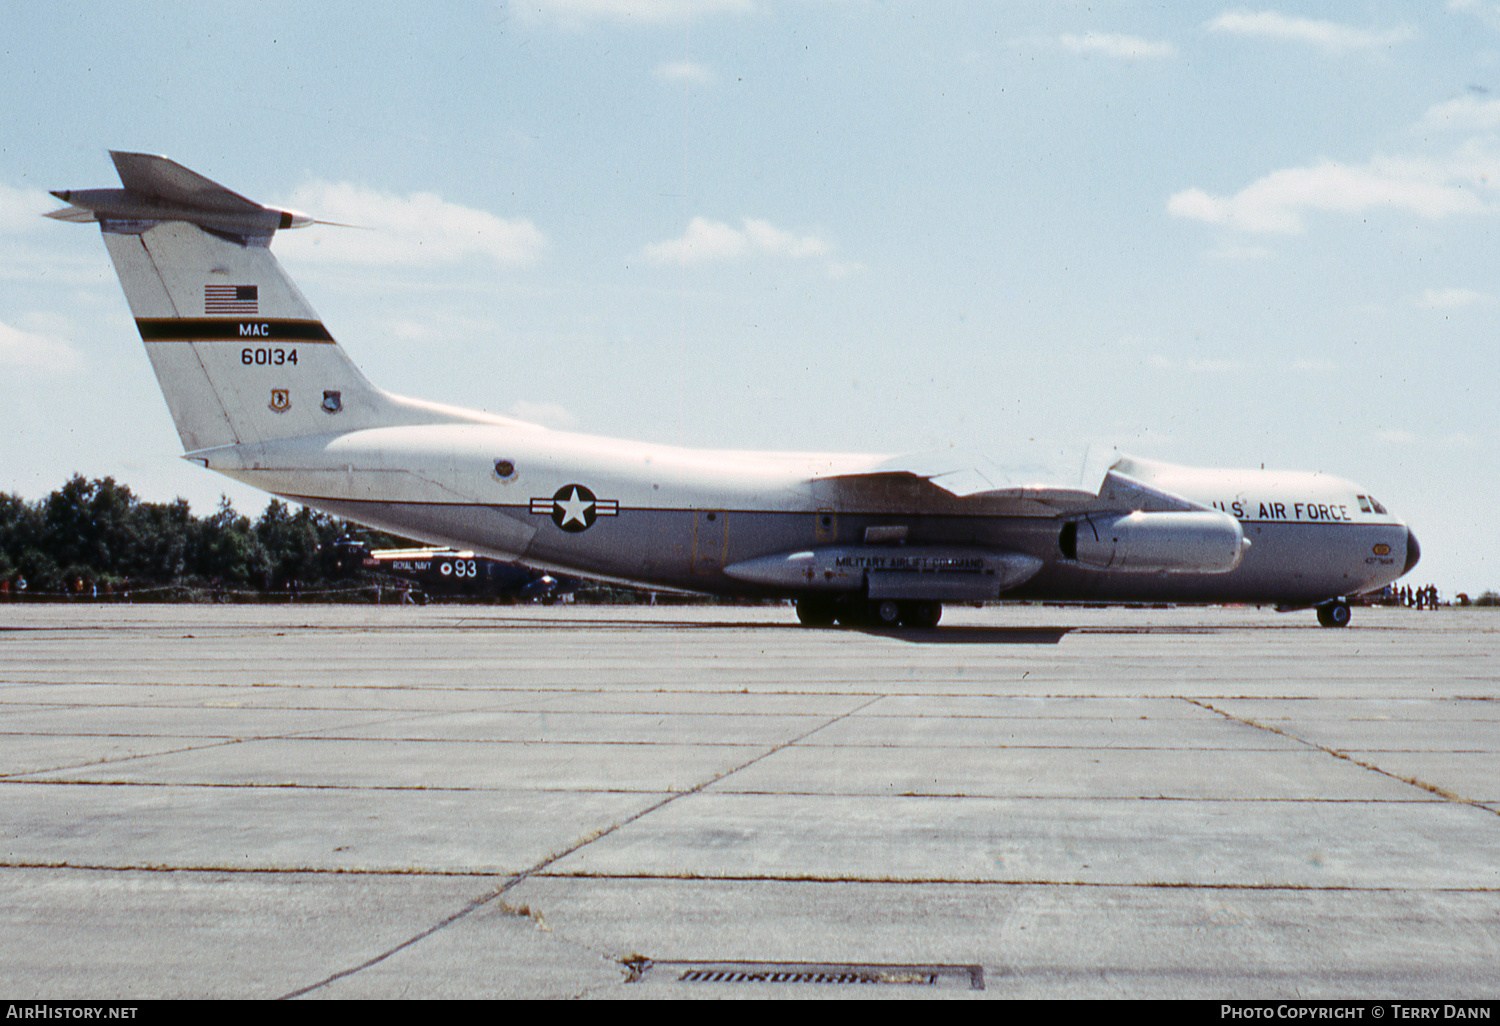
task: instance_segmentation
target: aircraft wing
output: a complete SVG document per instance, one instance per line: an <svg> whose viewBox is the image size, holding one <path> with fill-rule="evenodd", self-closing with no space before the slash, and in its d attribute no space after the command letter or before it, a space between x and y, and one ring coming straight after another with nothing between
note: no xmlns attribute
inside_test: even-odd
<svg viewBox="0 0 1500 1026"><path fill-rule="evenodd" d="M1073 475L1042 462L1028 461L1001 463L982 454L960 448L892 457L860 471L815 476L813 480L871 492L923 482L959 504L1036 505L1057 513L1106 509L1165 511L1203 510L1201 505L1151 485L1126 473L1135 463L1112 448L1086 450L1079 470Z"/></svg>

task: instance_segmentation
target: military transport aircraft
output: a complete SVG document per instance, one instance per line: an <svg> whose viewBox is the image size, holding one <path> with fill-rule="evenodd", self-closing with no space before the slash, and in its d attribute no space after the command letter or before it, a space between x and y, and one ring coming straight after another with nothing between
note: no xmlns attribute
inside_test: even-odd
<svg viewBox="0 0 1500 1026"><path fill-rule="evenodd" d="M307 215L260 205L159 155L111 152L124 188L53 193L70 205L47 216L98 224L190 461L296 502L394 533L535 567L642 585L716 594L793 598L802 623L935 626L945 603L1015 598L1102 602L1267 603L1286 609L1315 607L1324 626L1345 626L1350 618L1349 596L1383 587L1411 569L1420 555L1413 533L1362 487L1318 473L1194 469L1121 456L1078 482L1047 479L960 451L906 457L696 450L555 431L514 419L397 396L369 383L329 333L268 249L276 231L314 223Z"/></svg>

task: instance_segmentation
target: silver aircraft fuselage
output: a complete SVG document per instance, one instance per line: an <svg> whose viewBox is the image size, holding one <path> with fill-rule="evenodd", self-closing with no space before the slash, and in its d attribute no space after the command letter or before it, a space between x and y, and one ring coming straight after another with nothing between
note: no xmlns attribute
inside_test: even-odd
<svg viewBox="0 0 1500 1026"><path fill-rule="evenodd" d="M1068 558L1060 547L1060 530L1089 509L1056 510L1025 498L959 498L913 475L870 476L885 457L699 450L600 438L515 422L385 428L196 452L188 457L266 491L396 533L424 537L541 567L643 585L727 595L795 597L806 590L797 579L747 579L733 568L778 553L857 547L877 560L898 557L907 547L942 546L1029 554L1041 562L1034 575L1003 592L1004 597L1080 601L1256 602L1298 607L1381 588L1404 574L1419 552L1408 528L1352 483L1326 475L1255 470L1204 470L1133 461L1132 469L1149 471L1151 485L1237 519L1248 545L1233 570L1210 573L1136 571L1102 568ZM894 544L868 544L871 529L905 529ZM1111 509L1111 474L1096 506Z"/></svg>

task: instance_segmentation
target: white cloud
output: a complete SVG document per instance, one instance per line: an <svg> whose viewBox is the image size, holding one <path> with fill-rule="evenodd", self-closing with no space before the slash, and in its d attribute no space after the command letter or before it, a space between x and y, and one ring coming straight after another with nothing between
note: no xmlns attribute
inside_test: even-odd
<svg viewBox="0 0 1500 1026"><path fill-rule="evenodd" d="M1471 94L1467 94L1430 107L1424 114L1419 127L1431 131L1489 132L1500 129L1500 99L1481 98Z"/></svg>
<svg viewBox="0 0 1500 1026"><path fill-rule="evenodd" d="M1480 443L1479 439L1465 432L1454 432L1441 439L1440 443L1443 447L1462 449L1470 449L1478 447Z"/></svg>
<svg viewBox="0 0 1500 1026"><path fill-rule="evenodd" d="M707 66L687 60L659 65L653 72L654 76L663 81L680 84L705 86L713 83L714 79L712 72Z"/></svg>
<svg viewBox="0 0 1500 1026"><path fill-rule="evenodd" d="M36 369L59 373L69 373L82 368L83 360L67 341L53 330L28 331L0 321L0 367Z"/></svg>
<svg viewBox="0 0 1500 1026"><path fill-rule="evenodd" d="M430 341L438 337L440 333L436 330L431 322L415 320L407 318L399 318L388 322L387 329L391 335L404 341L418 343Z"/></svg>
<svg viewBox="0 0 1500 1026"><path fill-rule="evenodd" d="M1446 6L1449 10L1473 15L1479 19L1491 29L1500 30L1500 3L1496 3L1491 0L1449 0Z"/></svg>
<svg viewBox="0 0 1500 1026"><path fill-rule="evenodd" d="M43 190L16 189L0 183L0 233L9 234L31 231L43 226L57 224L42 219L43 214L65 206Z"/></svg>
<svg viewBox="0 0 1500 1026"><path fill-rule="evenodd" d="M756 8L753 0L539 0L536 10L570 27L601 19L627 23L661 23L678 22L707 15L748 13Z"/></svg>
<svg viewBox="0 0 1500 1026"><path fill-rule="evenodd" d="M517 400L507 411L508 415L527 422L561 430L570 430L579 426L578 418L569 410L560 404L547 402L536 402L525 400Z"/></svg>
<svg viewBox="0 0 1500 1026"><path fill-rule="evenodd" d="M1239 262L1269 259L1273 254L1271 249L1261 246L1253 246L1225 243L1206 253L1208 259L1227 262Z"/></svg>
<svg viewBox="0 0 1500 1026"><path fill-rule="evenodd" d="M399 196L345 183L314 182L298 188L287 205L319 219L363 226L350 228L317 225L281 234L276 242L280 253L304 260L370 266L430 266L483 258L508 267L536 261L545 249L546 238L528 219L506 220L484 211L447 202L431 192Z"/></svg>
<svg viewBox="0 0 1500 1026"><path fill-rule="evenodd" d="M746 250L748 244L745 234L721 222L711 222L701 217L693 217L682 237L645 247L645 255L654 262L688 264L720 261L736 258Z"/></svg>
<svg viewBox="0 0 1500 1026"><path fill-rule="evenodd" d="M1461 214L1483 214L1495 208L1482 194L1500 184L1500 156L1482 146L1466 145L1442 161L1415 157L1377 158L1362 167L1327 160L1314 166L1278 170L1254 182L1230 197L1215 196L1195 187L1175 194L1168 200L1168 211L1173 215L1257 233L1294 233L1303 231L1303 215L1312 211L1358 214L1377 209L1403 210L1431 220Z"/></svg>
<svg viewBox="0 0 1500 1026"><path fill-rule="evenodd" d="M1179 362L1158 353L1150 355L1147 359L1148 364L1157 370L1174 372L1180 370L1196 374L1225 374L1236 373L1244 369L1244 361L1221 359L1191 359Z"/></svg>
<svg viewBox="0 0 1500 1026"><path fill-rule="evenodd" d="M822 257L828 254L829 246L815 235L800 236L778 229L765 220L747 219L744 221L746 235L755 248L766 253L794 258Z"/></svg>
<svg viewBox="0 0 1500 1026"><path fill-rule="evenodd" d="M1148 40L1129 35L1089 32L1082 35L1063 34L1058 40L1064 48L1079 54L1098 54L1123 60L1140 60L1167 59L1177 56L1177 49L1171 42Z"/></svg>
<svg viewBox="0 0 1500 1026"><path fill-rule="evenodd" d="M1427 289L1417 302L1419 306L1432 309L1448 309L1479 305L1490 305L1496 301L1494 296L1471 289L1461 288L1447 288L1443 289Z"/></svg>
<svg viewBox="0 0 1500 1026"><path fill-rule="evenodd" d="M1244 362L1236 360L1212 359L1189 360L1186 366L1189 371L1196 373L1221 374L1235 373L1244 369Z"/></svg>
<svg viewBox="0 0 1500 1026"><path fill-rule="evenodd" d="M1310 44L1331 52L1385 48L1413 38L1414 32L1408 25L1386 30L1362 29L1334 22L1290 16L1273 11L1234 11L1221 14L1205 26L1208 30L1243 36L1274 39Z"/></svg>
<svg viewBox="0 0 1500 1026"><path fill-rule="evenodd" d="M655 263L673 263L687 265L728 261L747 255L764 255L796 259L826 257L831 251L829 244L814 235L797 235L778 228L766 221L747 218L743 220L743 229L694 216L682 237L645 247L644 255ZM847 269L850 265L837 265Z"/></svg>

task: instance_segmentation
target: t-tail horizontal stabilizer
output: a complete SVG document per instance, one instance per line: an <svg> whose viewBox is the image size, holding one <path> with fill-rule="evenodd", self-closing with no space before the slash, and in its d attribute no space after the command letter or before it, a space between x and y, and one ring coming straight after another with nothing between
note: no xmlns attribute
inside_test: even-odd
<svg viewBox="0 0 1500 1026"><path fill-rule="evenodd" d="M110 151L124 189L58 190L51 194L72 206L45 215L70 222L133 223L183 221L214 231L240 236L271 236L276 230L302 227L316 222L306 214L260 205L167 158L150 154Z"/></svg>

